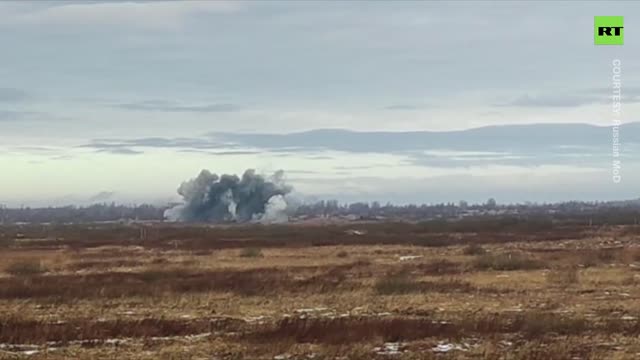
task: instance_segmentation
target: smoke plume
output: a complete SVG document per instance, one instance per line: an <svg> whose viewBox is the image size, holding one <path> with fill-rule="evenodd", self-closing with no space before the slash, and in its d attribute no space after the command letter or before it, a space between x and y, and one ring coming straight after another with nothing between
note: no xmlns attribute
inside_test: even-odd
<svg viewBox="0 0 640 360"><path fill-rule="evenodd" d="M174 221L203 222L224 222L233 221L244 222L248 221L277 222L287 221L287 203L285 197L293 188L285 184L283 170L278 171L268 178L255 173L255 170L247 169L242 176L224 174L219 176L204 169L196 178L183 182L178 189L178 193L182 196L184 203L165 211L165 218Z"/></svg>

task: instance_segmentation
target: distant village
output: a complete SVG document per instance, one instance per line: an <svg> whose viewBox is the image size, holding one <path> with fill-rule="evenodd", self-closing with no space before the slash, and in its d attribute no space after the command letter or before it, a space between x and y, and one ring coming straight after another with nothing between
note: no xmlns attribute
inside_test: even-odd
<svg viewBox="0 0 640 360"><path fill-rule="evenodd" d="M499 204L492 198L481 204L469 204L463 200L458 203L407 205L381 204L377 202L340 203L336 200L322 201L298 205L290 211L289 222L320 222L387 221L418 221L441 220L453 221L467 218L500 217L526 218L537 217L563 220L570 219L600 223L630 223L637 224L640 218L640 199L623 201L599 202L567 202L547 204L526 203L522 204ZM112 203L78 207L74 206L37 208L24 207L20 208L8 208L0 205L0 224L28 223L66 223L111 222L123 221L130 222L165 222L164 213L168 206L141 205L120 205Z"/></svg>

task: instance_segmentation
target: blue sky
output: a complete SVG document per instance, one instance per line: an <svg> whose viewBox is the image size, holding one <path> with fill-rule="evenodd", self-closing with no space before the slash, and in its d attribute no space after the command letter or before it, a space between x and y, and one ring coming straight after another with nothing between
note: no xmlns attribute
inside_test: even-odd
<svg viewBox="0 0 640 360"><path fill-rule="evenodd" d="M406 138L348 138L354 147L310 146L296 142L288 148L268 146L257 137L237 137L237 133L284 134L326 129L389 132L449 131L501 125L579 123L604 126L611 125L611 60L621 58L623 75L623 121L635 121L640 106L640 52L636 23L640 23L640 4L632 2L429 2L223 1L95 2L66 1L0 2L0 183L0 203L36 205L82 203L103 192L122 202L161 202L173 199L178 184L203 170L240 173L247 167L268 173L282 168L301 197L334 197L347 200L376 200L404 202L481 201L491 196L501 201L553 201L573 199L611 199L637 197L640 171L633 151L637 143L626 143L623 183L613 185L606 142L589 137L578 145L586 148L558 158L558 144L541 142L537 148L496 149L474 132L452 137L453 144L423 144L399 151L396 143ZM625 46L593 46L593 15L625 15ZM309 143L331 144L335 134L311 131ZM509 136L515 144L527 139L530 128L517 128ZM635 139L638 127L630 127L628 140ZM454 142L485 144L470 149ZM377 148L356 145L378 140Z"/></svg>

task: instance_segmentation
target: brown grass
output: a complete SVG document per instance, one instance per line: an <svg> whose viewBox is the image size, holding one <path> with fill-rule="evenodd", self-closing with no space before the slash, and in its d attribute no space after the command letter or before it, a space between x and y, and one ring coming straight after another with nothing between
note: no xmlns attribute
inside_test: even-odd
<svg viewBox="0 0 640 360"><path fill-rule="evenodd" d="M69 264L68 269L73 271L82 270L107 270L115 268L124 267L138 267L146 265L146 263L142 261L131 259L121 259L117 260L85 260Z"/></svg>
<svg viewBox="0 0 640 360"><path fill-rule="evenodd" d="M544 263L525 254L516 252L508 252L510 253L490 254L486 254L475 258L472 263L474 268L480 270L512 271L517 270L531 270L540 269L545 267Z"/></svg>
<svg viewBox="0 0 640 360"><path fill-rule="evenodd" d="M252 247L248 247L250 248L246 248L242 249L239 256L242 257L254 258L259 257L263 257L262 251L260 248Z"/></svg>
<svg viewBox="0 0 640 360"><path fill-rule="evenodd" d="M460 263L455 262L445 259L438 259L433 261L420 263L414 266L410 269L405 269L408 271L412 271L424 275L450 275L459 274L465 271L464 266Z"/></svg>
<svg viewBox="0 0 640 360"><path fill-rule="evenodd" d="M34 320L25 320L18 318L4 318L0 324L0 342L14 344L37 344L51 341L62 342L81 340L95 340L99 341L108 339L136 337L182 336L203 333L213 331L216 327L216 322L201 320L197 321L156 319L127 320L121 319L109 321L96 321L92 319L75 319L70 321L56 322L49 322Z"/></svg>
<svg viewBox="0 0 640 360"><path fill-rule="evenodd" d="M42 264L40 260L34 259L28 259L24 260L19 260L14 262L10 264L5 268L5 272L14 276L31 276L38 275L48 272L47 268Z"/></svg>
<svg viewBox="0 0 640 360"><path fill-rule="evenodd" d="M490 314L482 315L472 315L456 321L444 321L426 318L400 318L396 317L384 318L360 317L336 318L285 318L275 324L265 326L257 332L245 335L248 339L260 341L270 341L290 338L297 342L316 342L336 344L358 342L371 339L380 339L387 342L406 341L435 337L446 338L460 338L472 336L488 336L502 334L516 333L528 339L537 339L552 335L578 335L592 331L609 331L609 326L589 322L583 317L560 316L556 314L539 312L530 312L525 314L509 315ZM629 334L635 334L640 328L634 323L622 330Z"/></svg>
<svg viewBox="0 0 640 360"><path fill-rule="evenodd" d="M349 289L349 284L343 282L344 278L340 273L363 263L356 262L324 271L315 267L301 268L297 274L286 270L272 269L194 271L186 269L148 270L141 272L112 272L66 275L33 276L25 280L18 278L0 278L0 299L23 299L53 297L66 300L89 298L115 298L135 296L145 296L152 297L169 293L178 294L208 292L233 292L244 296L261 294L265 295L286 292L312 292L337 291Z"/></svg>
<svg viewBox="0 0 640 360"><path fill-rule="evenodd" d="M477 244L471 244L465 247L464 247L462 252L464 255L468 255L472 256L477 255L482 255L486 254L487 251L481 245Z"/></svg>
<svg viewBox="0 0 640 360"><path fill-rule="evenodd" d="M547 274L547 280L550 284L565 287L578 285L579 281L579 272L577 267L571 266L572 267L561 269L556 269L552 271Z"/></svg>
<svg viewBox="0 0 640 360"><path fill-rule="evenodd" d="M136 226L106 224L0 227L0 233L25 233L23 238L0 251L0 319L0 343L8 343L0 350L0 358L20 358L25 344L39 344L41 352L29 356L37 360L117 358L138 360L203 358L272 360L279 355L293 359L387 359L391 356L375 354L387 342L401 342L401 352L393 359L528 359L633 359L639 351L640 322L638 249L635 240L638 230L621 227L590 228L572 225L510 221L478 220L452 224L446 222L357 224L368 233L364 236L348 235L349 226L239 226L217 227L152 224L148 239L140 239ZM439 354L432 349L439 343L457 344L465 349ZM410 261L401 261L398 255L420 255ZM108 339L127 339L116 345ZM211 336L188 337L205 332Z"/></svg>

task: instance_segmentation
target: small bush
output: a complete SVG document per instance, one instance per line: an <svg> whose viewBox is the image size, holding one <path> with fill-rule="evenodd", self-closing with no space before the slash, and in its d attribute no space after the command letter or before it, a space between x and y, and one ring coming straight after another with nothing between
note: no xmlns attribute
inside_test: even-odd
<svg viewBox="0 0 640 360"><path fill-rule="evenodd" d="M579 317L573 318L560 316L552 313L540 313L534 312L524 314L515 320L515 327L527 337L532 338L540 337L550 333L554 333L564 335L573 335L583 333L589 329L589 323L583 318Z"/></svg>
<svg viewBox="0 0 640 360"><path fill-rule="evenodd" d="M200 249L192 252L192 255L197 256L209 256L213 254L214 252L210 249Z"/></svg>
<svg viewBox="0 0 640 360"><path fill-rule="evenodd" d="M336 256L339 258L346 258L350 255L345 251L341 251L336 254Z"/></svg>
<svg viewBox="0 0 640 360"><path fill-rule="evenodd" d="M505 253L501 254L487 254L477 257L473 263L473 267L480 270L493 270L502 271L525 270L530 270L544 268L543 263L524 254L520 253Z"/></svg>
<svg viewBox="0 0 640 360"><path fill-rule="evenodd" d="M146 271L139 273L139 279L144 282L147 283L156 283L160 282L167 277L165 275L162 271L152 270L150 271Z"/></svg>
<svg viewBox="0 0 640 360"><path fill-rule="evenodd" d="M170 261L166 258L160 257L156 257L150 261L150 264L157 265L161 265L170 263Z"/></svg>
<svg viewBox="0 0 640 360"><path fill-rule="evenodd" d="M579 255L578 263L586 268L592 267L596 267L600 265L605 265L609 264L614 263L621 260L623 254L619 250L613 249L590 249L583 252Z"/></svg>
<svg viewBox="0 0 640 360"><path fill-rule="evenodd" d="M423 289L420 283L410 278L405 274L395 274L393 275L389 275L385 277L378 280L375 285L375 290L377 294L382 295L405 294L419 292Z"/></svg>
<svg viewBox="0 0 640 360"><path fill-rule="evenodd" d="M631 263L632 262L636 262L640 261L640 249L636 248L632 248L634 249L630 249L626 252L630 258Z"/></svg>
<svg viewBox="0 0 640 360"><path fill-rule="evenodd" d="M552 271L547 274L547 282L553 285L557 285L565 287L575 285L579 283L579 274L578 269L574 267L571 267L566 269L560 269Z"/></svg>
<svg viewBox="0 0 640 360"><path fill-rule="evenodd" d="M444 280L424 282L420 283L421 287L425 291L437 292L442 293L451 293L455 292L470 293L475 292L481 290L469 282L453 278ZM485 290L492 291L489 287Z"/></svg>
<svg viewBox="0 0 640 360"><path fill-rule="evenodd" d="M458 274L463 271L461 264L444 259L440 259L431 262L423 263L415 265L410 269L414 270L418 270L421 274L430 275L445 275Z"/></svg>
<svg viewBox="0 0 640 360"><path fill-rule="evenodd" d="M463 249L463 254L466 255L474 255L472 256L481 255L485 255L487 252L481 245L477 244L470 244Z"/></svg>
<svg viewBox="0 0 640 360"><path fill-rule="evenodd" d="M104 270L112 268L123 267L133 267L142 266L144 263L138 260L133 260L121 259L123 260L103 261L99 261L91 260L76 262L69 265L68 268L71 270Z"/></svg>
<svg viewBox="0 0 640 360"><path fill-rule="evenodd" d="M628 286L634 286L638 285L639 281L637 277L634 275L633 275L625 277L621 282L621 285Z"/></svg>
<svg viewBox="0 0 640 360"><path fill-rule="evenodd" d="M12 239L1 237L0 238L0 248L5 248L13 246L15 243L16 242Z"/></svg>
<svg viewBox="0 0 640 360"><path fill-rule="evenodd" d="M600 250L596 250L597 259L604 263L612 263L618 261L619 259L620 252L613 249L598 249Z"/></svg>
<svg viewBox="0 0 640 360"><path fill-rule="evenodd" d="M608 358L601 355L598 351L575 340L569 340L554 342L545 341L536 339L525 343L521 346L516 347L509 355L508 359L519 360L528 360L535 359L554 360L577 359L595 359ZM502 358L504 355L497 353L495 355L491 352L493 349L487 354L487 358L493 359Z"/></svg>
<svg viewBox="0 0 640 360"><path fill-rule="evenodd" d="M8 266L5 271L10 274L16 276L29 276L41 274L47 272L47 269L39 261L35 260L23 260L12 263Z"/></svg>
<svg viewBox="0 0 640 360"><path fill-rule="evenodd" d="M249 247L251 248L244 248L240 253L240 257L244 257L253 258L263 257L262 250L259 248Z"/></svg>

